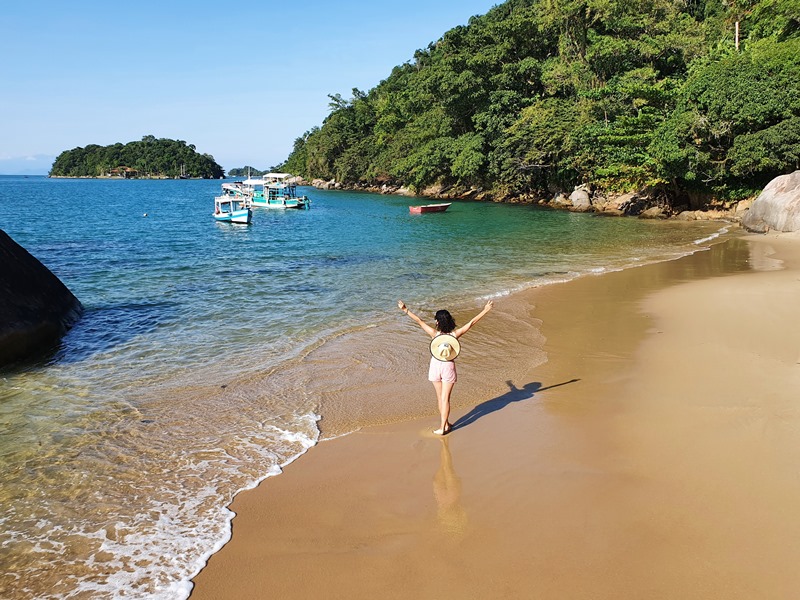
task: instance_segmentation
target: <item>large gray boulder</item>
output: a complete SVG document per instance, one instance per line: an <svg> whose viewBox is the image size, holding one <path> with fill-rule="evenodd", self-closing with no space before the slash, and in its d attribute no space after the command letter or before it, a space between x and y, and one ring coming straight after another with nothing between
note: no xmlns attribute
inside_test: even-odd
<svg viewBox="0 0 800 600"><path fill-rule="evenodd" d="M742 219L742 226L749 231L759 233L765 233L771 229L783 232L791 232L800 230L800 169L790 174L777 177L770 182L756 199L749 210L745 213Z"/></svg>
<svg viewBox="0 0 800 600"><path fill-rule="evenodd" d="M83 308L80 302L52 272L0 229L0 366L28 357L37 355L52 349L64 333L80 318Z"/></svg>
<svg viewBox="0 0 800 600"><path fill-rule="evenodd" d="M312 182L312 186L316 188L326 190L335 189L336 181L332 179L332 180L328 181L320 179L314 179Z"/></svg>
<svg viewBox="0 0 800 600"><path fill-rule="evenodd" d="M574 188L574 191L570 194L569 199L573 207L579 210L583 210L585 211L591 209L592 205L588 188L585 185L581 185Z"/></svg>

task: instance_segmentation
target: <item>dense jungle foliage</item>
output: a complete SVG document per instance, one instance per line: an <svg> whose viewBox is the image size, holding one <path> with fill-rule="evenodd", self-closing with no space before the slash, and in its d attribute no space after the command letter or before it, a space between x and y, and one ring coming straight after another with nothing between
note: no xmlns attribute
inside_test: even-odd
<svg viewBox="0 0 800 600"><path fill-rule="evenodd" d="M158 139L151 135L146 135L141 140L125 144L119 143L107 146L89 145L84 148L80 147L62 152L56 159L50 171L50 177L91 177L110 176L156 178L176 178L180 177L205 178L219 178L224 176L224 171L211 155L197 153L195 146L180 140Z"/></svg>
<svg viewBox="0 0 800 600"><path fill-rule="evenodd" d="M497 197L548 195L584 182L608 191L661 190L674 200L687 197L731 200L749 196L775 176L800 168L800 4L795 0L510 0L446 33L366 93L354 88L350 99L331 95L331 112L320 127L313 128L295 141L293 150L281 169L305 176L354 184L396 184L419 190L433 183L489 190Z"/></svg>

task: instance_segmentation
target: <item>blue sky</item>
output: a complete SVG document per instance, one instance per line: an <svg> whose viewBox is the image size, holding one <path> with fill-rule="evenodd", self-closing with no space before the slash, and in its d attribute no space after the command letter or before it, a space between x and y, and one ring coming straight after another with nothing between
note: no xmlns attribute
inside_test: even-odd
<svg viewBox="0 0 800 600"><path fill-rule="evenodd" d="M90 144L104 145L139 140L145 135L183 140L196 146L199 152L212 154L226 170L247 164L263 169L285 160L295 139L323 120L329 111L327 94L340 93L349 99L353 86L367 91L389 75L393 67L412 59L415 49L426 47L450 28L467 23L471 16L486 13L498 0L410 0L395 2L293 0L289 2L145 1L128 3L23 0L3 6L0 24L0 174L46 173L60 151Z"/></svg>

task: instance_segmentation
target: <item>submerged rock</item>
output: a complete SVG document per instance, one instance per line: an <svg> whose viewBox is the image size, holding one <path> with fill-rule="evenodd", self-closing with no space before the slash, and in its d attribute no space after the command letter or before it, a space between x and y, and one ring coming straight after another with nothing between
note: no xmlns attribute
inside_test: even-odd
<svg viewBox="0 0 800 600"><path fill-rule="evenodd" d="M52 348L69 328L80 318L83 308L80 302L52 272L0 229L0 365L43 353Z"/></svg>
<svg viewBox="0 0 800 600"><path fill-rule="evenodd" d="M800 230L800 169L790 174L777 177L770 182L756 199L749 210L745 213L742 219L742 226L749 231L757 233L765 233L771 229L783 232L791 232Z"/></svg>

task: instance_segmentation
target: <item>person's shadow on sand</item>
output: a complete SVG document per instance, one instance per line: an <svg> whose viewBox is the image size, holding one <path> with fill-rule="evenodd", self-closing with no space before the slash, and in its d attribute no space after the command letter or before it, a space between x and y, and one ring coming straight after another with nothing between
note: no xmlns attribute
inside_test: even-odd
<svg viewBox="0 0 800 600"><path fill-rule="evenodd" d="M484 402L476 406L471 410L453 423L451 431L460 428L465 427L485 416L501 409L514 402L518 402L532 398L538 392L573 383L580 381L580 379L576 378L564 382L543 387L541 382L533 382L526 384L521 388L517 388L509 379L506 383L509 387L509 391L498 397Z"/></svg>

